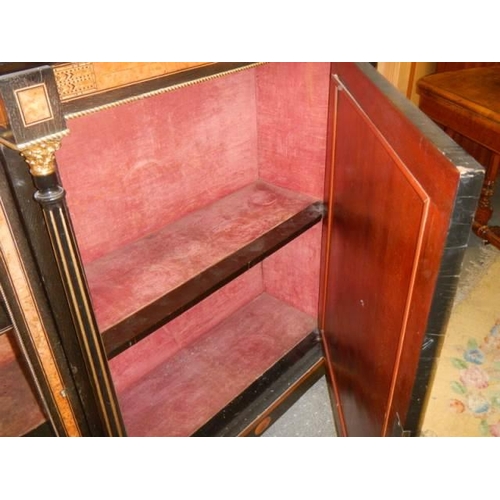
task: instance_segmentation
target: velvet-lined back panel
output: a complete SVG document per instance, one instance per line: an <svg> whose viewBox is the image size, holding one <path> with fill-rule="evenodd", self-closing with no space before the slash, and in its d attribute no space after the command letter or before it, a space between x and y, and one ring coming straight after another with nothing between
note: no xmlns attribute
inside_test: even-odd
<svg viewBox="0 0 500 500"><path fill-rule="evenodd" d="M258 66L256 74L257 117L258 129L258 156L260 177L268 182L321 199L323 194L326 153L326 142L330 68L329 63L280 63Z"/></svg>
<svg viewBox="0 0 500 500"><path fill-rule="evenodd" d="M88 262L152 232L174 220L256 180L258 174L256 145L255 86L254 69L81 117L69 120L70 132L57 156L61 178L68 193L68 202L84 262Z"/></svg>
<svg viewBox="0 0 500 500"><path fill-rule="evenodd" d="M32 380L18 347L13 337L13 332L9 331L0 336L0 437L5 436L17 437L26 433L44 422L45 418L37 397Z"/></svg>
<svg viewBox="0 0 500 500"><path fill-rule="evenodd" d="M257 68L256 81L259 173L261 178L271 183L321 199L323 197L327 138L327 125L330 65L326 63L281 63L265 65ZM318 307L321 230L317 226L263 263L265 289L282 300L307 313L316 316Z"/></svg>
<svg viewBox="0 0 500 500"><path fill-rule="evenodd" d="M271 256L263 262L263 278L266 291L286 303L313 317L317 317L318 309L320 274L321 243L322 231L321 225L316 225Z"/></svg>
<svg viewBox="0 0 500 500"><path fill-rule="evenodd" d="M262 268L259 264L178 317L154 333L111 360L110 365L116 387L119 393L132 385L158 366L166 362L184 348L195 341L230 315L253 299L264 291L262 279Z"/></svg>
<svg viewBox="0 0 500 500"><path fill-rule="evenodd" d="M265 66L69 121L71 133L57 157L84 262L88 263L127 245L204 206L255 181L259 177L271 183L321 199L323 195L329 68L328 64L267 64ZM265 290L312 316L316 316L319 276L321 229L317 226L286 246L270 258L200 303L111 361L111 370L120 396L153 371L180 355L209 330ZM154 254L143 252L146 265L155 261ZM141 284L140 294L152 285L149 281ZM144 394L146 400L154 395ZM242 367L234 366L235 373Z"/></svg>

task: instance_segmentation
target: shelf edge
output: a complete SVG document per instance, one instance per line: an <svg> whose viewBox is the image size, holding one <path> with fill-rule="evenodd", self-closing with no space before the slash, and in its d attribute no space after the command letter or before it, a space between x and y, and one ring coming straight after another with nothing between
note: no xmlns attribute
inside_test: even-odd
<svg viewBox="0 0 500 500"><path fill-rule="evenodd" d="M253 241L178 287L149 304L136 313L126 318L119 323L102 332L103 339L107 357L111 359L143 339L211 294L256 265L321 221L324 215L324 204L318 201L311 204L290 218Z"/></svg>

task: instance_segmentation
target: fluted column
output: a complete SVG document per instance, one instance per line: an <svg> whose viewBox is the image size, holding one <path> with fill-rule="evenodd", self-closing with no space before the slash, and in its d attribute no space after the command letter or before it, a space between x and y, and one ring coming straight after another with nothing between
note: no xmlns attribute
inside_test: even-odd
<svg viewBox="0 0 500 500"><path fill-rule="evenodd" d="M28 166L36 191L33 198L40 204L46 228L63 287L68 310L73 324L80 355L84 362L86 373L77 373L78 378L84 377L91 388L93 399L91 406L97 409L100 421L98 435L122 436L125 432L104 348L92 307L83 267L65 198L65 192L57 174L55 153L61 146L62 139L68 132L61 110L53 73L49 66L0 77L0 95L8 119L7 132L0 136L2 144L17 150ZM93 414L87 418L96 418Z"/></svg>

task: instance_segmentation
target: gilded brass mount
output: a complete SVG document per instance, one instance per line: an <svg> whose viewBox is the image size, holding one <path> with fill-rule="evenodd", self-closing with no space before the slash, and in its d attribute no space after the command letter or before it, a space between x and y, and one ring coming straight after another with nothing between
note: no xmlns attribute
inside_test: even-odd
<svg viewBox="0 0 500 500"><path fill-rule="evenodd" d="M20 150L20 153L24 158L28 164L32 175L37 177L50 175L56 171L55 152L60 148L61 142L61 137L49 139L43 140Z"/></svg>

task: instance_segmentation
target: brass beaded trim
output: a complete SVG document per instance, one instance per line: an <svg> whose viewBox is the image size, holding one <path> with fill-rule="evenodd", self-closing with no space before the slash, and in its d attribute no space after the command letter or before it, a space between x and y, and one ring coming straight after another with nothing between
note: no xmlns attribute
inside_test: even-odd
<svg viewBox="0 0 500 500"><path fill-rule="evenodd" d="M49 142L55 141L59 141L70 133L69 129L66 129L59 132L45 136L23 143L17 145L17 150L23 151L43 144Z"/></svg>
<svg viewBox="0 0 500 500"><path fill-rule="evenodd" d="M176 90L219 78L243 71L249 69L265 64L265 62L259 62L242 67L221 72L210 76L194 79L187 82L178 84L130 97L118 100L110 103L71 113L65 114L65 119L72 119L88 115L97 112L151 97Z"/></svg>

